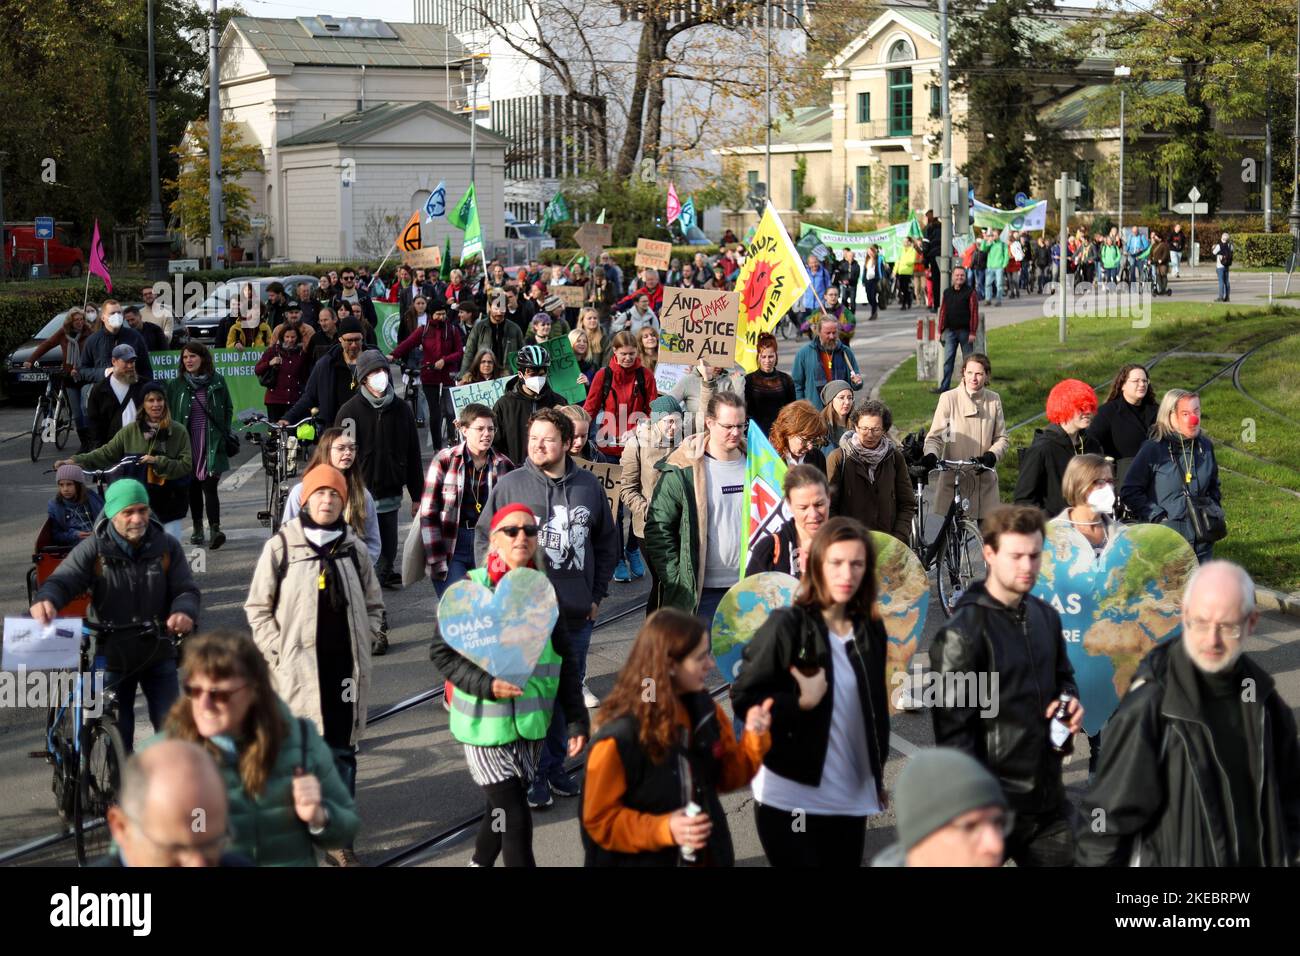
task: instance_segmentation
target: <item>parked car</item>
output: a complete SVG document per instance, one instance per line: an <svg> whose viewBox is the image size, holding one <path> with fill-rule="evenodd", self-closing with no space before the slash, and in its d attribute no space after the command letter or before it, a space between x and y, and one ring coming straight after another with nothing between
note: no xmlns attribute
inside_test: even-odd
<svg viewBox="0 0 1300 956"><path fill-rule="evenodd" d="M225 343L215 341L217 330L230 317L240 289L246 284L252 284L257 290L260 302L265 305L267 301L267 287L273 282L280 282L291 297L295 295L296 285L301 282L308 283L314 295L319 283L318 276L296 274L284 277L268 276L247 276L227 280L219 286L198 306L186 312L182 322L187 336L210 347L224 347Z"/></svg>
<svg viewBox="0 0 1300 956"><path fill-rule="evenodd" d="M20 223L5 223L5 235L7 246L4 254L8 256L10 274L22 276L30 275L32 265L45 263L47 241L36 238L34 222ZM78 277L83 274L85 266L85 256L82 250L70 242L62 225L55 224L55 238L48 241L49 274Z"/></svg>
<svg viewBox="0 0 1300 956"><path fill-rule="evenodd" d="M29 360L37 347L61 328L69 309L57 314L38 330L34 336L21 344L5 358L4 367L6 393L11 397L34 400L43 392L51 370L59 368L63 351L58 348L51 349L42 356L36 365L29 369L24 369L23 364ZM137 308L143 308L143 301L123 302L123 308L133 305Z"/></svg>

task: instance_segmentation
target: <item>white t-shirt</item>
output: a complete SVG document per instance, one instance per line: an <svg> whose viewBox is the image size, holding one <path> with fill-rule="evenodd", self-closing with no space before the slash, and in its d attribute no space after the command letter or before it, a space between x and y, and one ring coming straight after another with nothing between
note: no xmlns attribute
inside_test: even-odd
<svg viewBox="0 0 1300 956"><path fill-rule="evenodd" d="M831 725L820 785L815 786L799 783L775 773L764 765L753 780L752 789L755 799L763 805L786 811L802 810L814 815L867 816L881 812L875 779L871 769L865 722L859 697L857 677L850 660L847 647L853 632L842 634L831 631L828 637L832 655L833 693Z"/></svg>
<svg viewBox="0 0 1300 956"><path fill-rule="evenodd" d="M729 588L738 582L741 543L742 507L744 499L745 457L741 456L733 461L720 461L705 454L706 480L708 499L707 534L707 550L703 583L704 588Z"/></svg>

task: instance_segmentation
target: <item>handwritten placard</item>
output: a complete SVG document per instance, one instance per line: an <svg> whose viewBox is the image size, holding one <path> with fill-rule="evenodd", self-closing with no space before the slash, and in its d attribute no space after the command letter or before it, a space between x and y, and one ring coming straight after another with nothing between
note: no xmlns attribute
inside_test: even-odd
<svg viewBox="0 0 1300 956"><path fill-rule="evenodd" d="M668 269L671 261L672 245L668 242L639 238L637 241L636 252L634 263L637 268L653 268L661 270Z"/></svg>
<svg viewBox="0 0 1300 956"><path fill-rule="evenodd" d="M441 249L435 245L431 247L408 251L403 253L403 263L414 268L432 268L441 267L442 257Z"/></svg>
<svg viewBox="0 0 1300 956"><path fill-rule="evenodd" d="M672 288L665 288L660 317L661 329L660 360L689 365L699 361L718 368L729 369L735 364L736 348L736 332L739 315L739 294L727 291Z"/></svg>
<svg viewBox="0 0 1300 956"><path fill-rule="evenodd" d="M661 359L656 365L654 372L657 390L660 395L667 395L689 371L690 366L668 362L661 355Z"/></svg>
<svg viewBox="0 0 1300 956"><path fill-rule="evenodd" d="M557 285L553 284L548 287L549 294L560 298L566 308L579 308L583 307L585 290L583 286L564 284Z"/></svg>
<svg viewBox="0 0 1300 956"><path fill-rule="evenodd" d="M598 463L579 458L573 458L574 463L579 467L593 474L601 484L610 507L612 516L616 516L619 502L619 484L621 477L621 463Z"/></svg>
<svg viewBox="0 0 1300 956"><path fill-rule="evenodd" d="M457 417L467 405L477 403L493 408L515 376L504 376L504 377L452 387L450 391L454 413Z"/></svg>
<svg viewBox="0 0 1300 956"><path fill-rule="evenodd" d="M21 669L28 671L74 669L78 667L82 629L82 618L55 618L47 629L32 618L5 617L3 624L3 644L0 650L0 664L4 671L15 672Z"/></svg>

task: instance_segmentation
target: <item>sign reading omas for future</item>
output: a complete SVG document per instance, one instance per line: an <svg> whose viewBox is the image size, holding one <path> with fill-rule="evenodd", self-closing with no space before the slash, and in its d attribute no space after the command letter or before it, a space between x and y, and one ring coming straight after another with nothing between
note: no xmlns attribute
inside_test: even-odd
<svg viewBox="0 0 1300 956"><path fill-rule="evenodd" d="M585 287L577 285L562 284L558 285L553 284L548 286L549 294L559 297L566 308L582 308L584 299Z"/></svg>
<svg viewBox="0 0 1300 956"><path fill-rule="evenodd" d="M698 361L718 368L729 369L735 364L737 327L739 312L739 296L736 292L673 288L665 289L660 316L661 330L660 361L693 364Z"/></svg>
<svg viewBox="0 0 1300 956"><path fill-rule="evenodd" d="M558 619L558 603L553 587L543 572L527 568L518 568L507 573L493 591L472 580L459 581L448 588L439 602L437 613L440 636L454 650L493 676L522 688L532 674Z"/></svg>
<svg viewBox="0 0 1300 956"><path fill-rule="evenodd" d="M653 268L661 270L669 269L672 251L672 244L668 242L639 238L637 242L634 264L637 268Z"/></svg>

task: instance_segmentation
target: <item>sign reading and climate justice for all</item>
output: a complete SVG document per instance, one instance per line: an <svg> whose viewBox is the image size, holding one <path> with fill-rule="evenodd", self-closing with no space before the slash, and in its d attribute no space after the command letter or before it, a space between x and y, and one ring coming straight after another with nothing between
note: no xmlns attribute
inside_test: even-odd
<svg viewBox="0 0 1300 956"><path fill-rule="evenodd" d="M562 284L558 285L551 284L548 288L549 294L560 298L566 308L572 308L581 309L584 303L584 287L579 285Z"/></svg>
<svg viewBox="0 0 1300 956"><path fill-rule="evenodd" d="M672 243L640 238L637 241L636 253L634 263L637 268L652 268L662 270L668 269L671 261Z"/></svg>
<svg viewBox="0 0 1300 956"><path fill-rule="evenodd" d="M734 292L666 287L660 314L660 360L690 365L700 361L718 368L729 369L734 365L736 352L736 337L740 296Z"/></svg>

